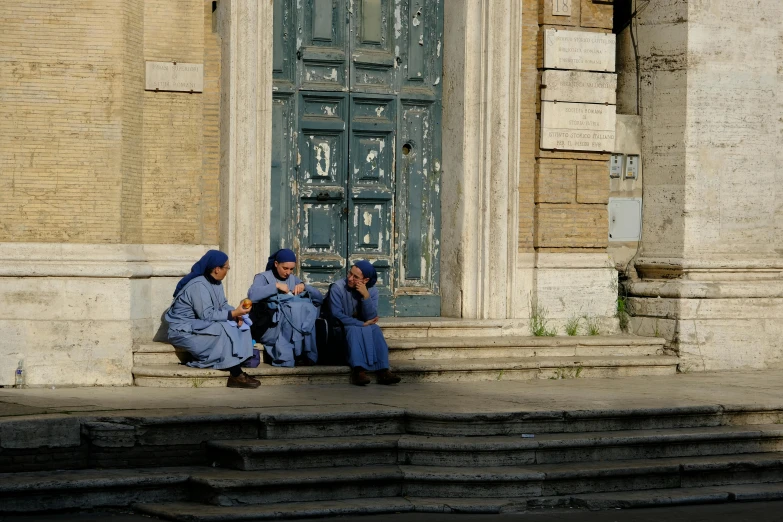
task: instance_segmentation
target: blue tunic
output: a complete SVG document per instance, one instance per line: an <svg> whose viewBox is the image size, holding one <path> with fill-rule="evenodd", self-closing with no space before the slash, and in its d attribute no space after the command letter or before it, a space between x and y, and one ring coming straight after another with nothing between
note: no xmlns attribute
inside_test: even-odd
<svg viewBox="0 0 783 522"><path fill-rule="evenodd" d="M187 350L195 360L187 364L192 367L203 368L228 369L235 366L252 356L252 340L250 331L241 331L233 324L228 321L228 312L234 309L227 302L222 284L212 284L203 276L198 276L187 283L175 297L171 306L165 315L165 320L169 323L168 336L169 342L176 347Z"/></svg>
<svg viewBox="0 0 783 522"><path fill-rule="evenodd" d="M347 287L347 281L343 279L331 285L328 297L329 298L328 315L340 321L345 327L348 350L348 362L351 367L361 367L367 370L375 371L389 368L388 355L388 347L380 327L376 324L364 326L365 321L373 319L378 316L377 310L379 297L377 288L373 287L368 290L370 295L369 299L364 299L355 291Z"/></svg>
<svg viewBox="0 0 783 522"><path fill-rule="evenodd" d="M302 299L292 294L279 294L276 286L276 282L284 282L291 293L302 281L292 274L284 281L278 280L270 269L255 276L253 283L248 292L248 297L255 304L261 301L274 302L279 308L275 314L274 325L267 329L260 340L272 361L273 366L291 367L295 365L295 359L304 355L313 362L318 361L317 348L315 340L315 321L318 316L318 308L323 302L323 296L318 290L310 285L304 285L310 299Z"/></svg>

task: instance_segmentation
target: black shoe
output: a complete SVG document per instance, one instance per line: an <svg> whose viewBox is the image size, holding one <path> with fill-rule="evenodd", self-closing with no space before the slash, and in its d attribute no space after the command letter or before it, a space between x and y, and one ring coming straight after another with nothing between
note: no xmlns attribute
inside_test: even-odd
<svg viewBox="0 0 783 522"><path fill-rule="evenodd" d="M365 369L360 367L356 367L352 370L351 379L351 383L355 385L362 386L369 384L371 381L367 375Z"/></svg>
<svg viewBox="0 0 783 522"><path fill-rule="evenodd" d="M236 377L229 376L227 383L227 387L232 388L243 388L254 389L260 387L260 382L254 379L248 378L250 377L243 373Z"/></svg>
<svg viewBox="0 0 783 522"><path fill-rule="evenodd" d="M244 372L243 373L243 374L246 378L249 381L257 383L260 385L261 383L262 382L258 379Z"/></svg>
<svg viewBox="0 0 783 522"><path fill-rule="evenodd" d="M394 374L388 369L385 369L380 371L376 372L377 376L377 383L384 385L390 385L399 383L402 379L400 377Z"/></svg>

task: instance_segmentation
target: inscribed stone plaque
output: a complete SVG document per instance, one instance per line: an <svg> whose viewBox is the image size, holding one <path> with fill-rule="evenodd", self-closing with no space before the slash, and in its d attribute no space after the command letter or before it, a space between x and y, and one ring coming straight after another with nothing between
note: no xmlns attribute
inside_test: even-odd
<svg viewBox="0 0 783 522"><path fill-rule="evenodd" d="M163 62L146 62L146 90L152 90L180 92L203 92L203 64Z"/></svg>
<svg viewBox="0 0 783 522"><path fill-rule="evenodd" d="M544 69L563 69L610 72L615 72L615 35L595 32L559 30L555 29L546 29L544 39Z"/></svg>
<svg viewBox="0 0 783 522"><path fill-rule="evenodd" d="M543 101L562 101L609 104L616 104L617 75L613 73L599 73L579 71L570 71L548 70L543 72L541 96Z"/></svg>
<svg viewBox="0 0 783 522"><path fill-rule="evenodd" d="M550 149L584 151L612 151L615 143L616 105L599 105L579 103L558 103L546 101L541 102L541 149Z"/></svg>
<svg viewBox="0 0 783 522"><path fill-rule="evenodd" d="M572 3L580 0L552 0L552 15L557 16L571 16L572 12L571 11Z"/></svg>

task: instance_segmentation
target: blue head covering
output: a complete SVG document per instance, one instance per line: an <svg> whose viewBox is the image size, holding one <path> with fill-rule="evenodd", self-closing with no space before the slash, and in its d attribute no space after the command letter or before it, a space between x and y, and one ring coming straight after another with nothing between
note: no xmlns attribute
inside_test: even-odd
<svg viewBox="0 0 783 522"><path fill-rule="evenodd" d="M177 285L174 294L174 296L191 280L197 277L208 274L216 267L222 267L228 260L228 255L218 250L209 250L201 259L192 266L191 272L180 280Z"/></svg>
<svg viewBox="0 0 783 522"><path fill-rule="evenodd" d="M364 277L370 279L366 285L367 288L372 288L376 284L377 280L377 273L373 265L369 261L361 260L354 263L354 267L355 266L360 269Z"/></svg>
<svg viewBox="0 0 783 522"><path fill-rule="evenodd" d="M296 255L292 250L288 249L280 249L269 257L265 270L270 270L274 269L274 264L276 260L279 263L292 262L296 262Z"/></svg>

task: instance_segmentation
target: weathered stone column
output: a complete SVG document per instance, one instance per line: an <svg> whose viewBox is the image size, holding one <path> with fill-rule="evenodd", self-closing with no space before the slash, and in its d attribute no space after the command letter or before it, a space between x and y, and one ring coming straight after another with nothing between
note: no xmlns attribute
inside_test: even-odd
<svg viewBox="0 0 783 522"><path fill-rule="evenodd" d="M222 249L228 253L232 267L226 285L226 292L232 304L245 296L254 275L263 268L269 246L269 216L270 202L272 71L272 39L273 5L272 1L242 0L220 0L219 22L222 41L221 116L221 186L220 243Z"/></svg>
<svg viewBox="0 0 783 522"><path fill-rule="evenodd" d="M783 4L776 2L749 3L736 0L714 0L707 2L682 0L644 10L639 26L642 75L643 158L645 164L644 221L641 253L635 264L641 280L630 285L636 332L665 334L682 359L684 370L703 370L772 367L783 363L782 327L783 321L783 248L781 198L781 123L783 91L778 65L783 55Z"/></svg>
<svg viewBox="0 0 783 522"><path fill-rule="evenodd" d="M520 73L522 34L522 8L520 0L449 0L445 5L443 176L441 285L443 294L443 315L469 318L500 319L517 317L515 307L517 260L520 129Z"/></svg>

